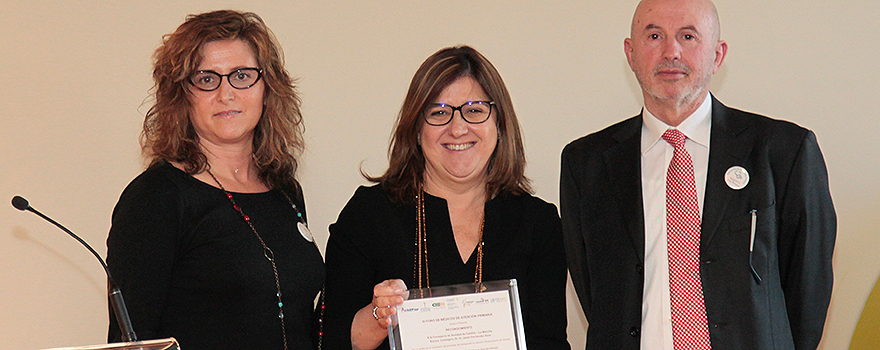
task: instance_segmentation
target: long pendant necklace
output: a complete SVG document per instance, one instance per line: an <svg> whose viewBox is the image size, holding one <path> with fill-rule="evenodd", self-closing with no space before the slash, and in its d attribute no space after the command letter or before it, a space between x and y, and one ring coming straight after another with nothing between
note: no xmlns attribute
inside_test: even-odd
<svg viewBox="0 0 880 350"><path fill-rule="evenodd" d="M279 310L278 317L280 321L283 339L284 349L288 350L288 345L284 318L284 314L280 281L273 251L268 247L251 222L250 217L244 214L240 207L235 201L232 195L219 181L210 170L205 170L224 192L226 196L232 204L233 208L238 212L253 232L263 248L263 253L266 258L271 264L275 280L277 303ZM301 213L287 194L283 190L279 190L287 200L297 215L298 227L301 233L305 237L307 233L304 233L302 227L308 230L307 226L304 225ZM323 307L322 309L322 319L323 317Z"/></svg>
<svg viewBox="0 0 880 350"><path fill-rule="evenodd" d="M417 282L418 289L422 289L423 287L430 288L430 281L428 263L427 233L425 219L424 191L420 190L416 196L417 208L417 230L415 246L414 263L414 278ZM485 213L481 220L479 230L479 241L477 245L477 258L474 276L474 283L478 291L482 291L483 269L483 235L485 219Z"/></svg>

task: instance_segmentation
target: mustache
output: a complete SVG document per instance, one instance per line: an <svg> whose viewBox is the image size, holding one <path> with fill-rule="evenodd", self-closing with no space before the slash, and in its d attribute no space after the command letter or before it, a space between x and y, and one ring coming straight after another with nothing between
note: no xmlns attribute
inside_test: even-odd
<svg viewBox="0 0 880 350"><path fill-rule="evenodd" d="M653 73L656 74L665 69L671 69L683 71L686 74L690 74L691 70L688 66L680 61L671 61L667 60L662 62L653 68Z"/></svg>

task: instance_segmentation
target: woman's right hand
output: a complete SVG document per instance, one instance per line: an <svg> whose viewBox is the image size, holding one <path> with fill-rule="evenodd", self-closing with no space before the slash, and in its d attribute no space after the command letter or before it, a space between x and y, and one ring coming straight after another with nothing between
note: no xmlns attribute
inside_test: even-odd
<svg viewBox="0 0 880 350"><path fill-rule="evenodd" d="M407 288L404 282L398 278L393 280L387 280L374 286L372 303L368 306L371 312L371 316L377 321L379 328L386 329L391 323L391 316L396 313L396 306L402 304L404 300L404 294Z"/></svg>
<svg viewBox="0 0 880 350"><path fill-rule="evenodd" d="M374 286L372 302L357 312L354 317L351 330L351 340L353 349L374 349L379 346L387 336L387 328L391 323L391 316L397 312L396 306L402 304L405 298L407 288L404 282L398 279L384 281Z"/></svg>

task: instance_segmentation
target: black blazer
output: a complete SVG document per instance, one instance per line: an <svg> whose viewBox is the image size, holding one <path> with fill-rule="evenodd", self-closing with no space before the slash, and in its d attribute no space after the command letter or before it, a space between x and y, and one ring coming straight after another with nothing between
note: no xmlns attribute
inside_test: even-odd
<svg viewBox="0 0 880 350"><path fill-rule="evenodd" d="M700 268L712 349L816 349L821 338L832 289L832 255L836 232L836 216L829 190L826 166L814 134L794 124L726 107L713 97L709 161L701 229ZM572 142L563 150L560 187L560 205L570 273L588 322L587 349L639 349L645 239L640 167L640 147L642 119L639 115ZM738 190L729 188L724 179L725 172L732 166L741 166L749 172L750 180L745 188ZM751 210L757 210L757 226L752 263L761 281L754 277L749 266Z"/></svg>

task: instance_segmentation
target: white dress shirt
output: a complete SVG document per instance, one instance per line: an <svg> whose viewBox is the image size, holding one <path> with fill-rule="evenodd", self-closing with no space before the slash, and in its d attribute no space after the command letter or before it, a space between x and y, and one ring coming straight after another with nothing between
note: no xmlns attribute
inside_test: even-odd
<svg viewBox="0 0 880 350"><path fill-rule="evenodd" d="M641 132L641 173L645 226L645 251L644 282L640 346L642 350L654 349L673 350L667 245L666 204L666 186L667 170L673 155L673 147L660 137L666 130L672 128L677 129L687 136L685 147L692 158L699 210L702 218L707 173L711 124L711 95L707 94L706 98L697 110L676 127L670 127L651 114L646 108L642 109L643 124Z"/></svg>

